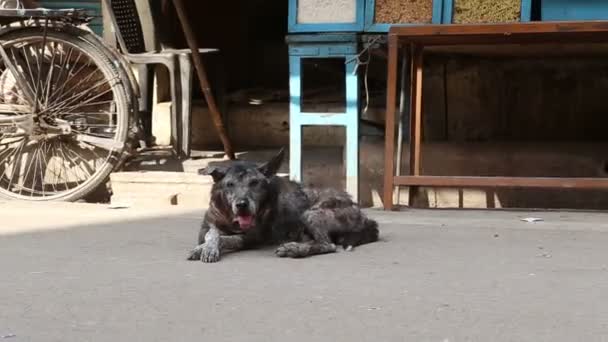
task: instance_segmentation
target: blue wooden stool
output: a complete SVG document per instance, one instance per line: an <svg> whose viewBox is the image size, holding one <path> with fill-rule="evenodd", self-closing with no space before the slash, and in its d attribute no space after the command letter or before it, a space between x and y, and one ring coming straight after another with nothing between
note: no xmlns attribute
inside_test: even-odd
<svg viewBox="0 0 608 342"><path fill-rule="evenodd" d="M289 35L286 40L289 45L290 81L290 178L295 181L302 181L302 126L341 126L345 128L346 134L345 152L346 190L357 202L358 200L359 148L359 79L356 71L358 46L356 34L319 34L315 35ZM307 58L344 58L345 63L346 100L346 113L315 113L303 112L301 104L302 86L302 61Z"/></svg>

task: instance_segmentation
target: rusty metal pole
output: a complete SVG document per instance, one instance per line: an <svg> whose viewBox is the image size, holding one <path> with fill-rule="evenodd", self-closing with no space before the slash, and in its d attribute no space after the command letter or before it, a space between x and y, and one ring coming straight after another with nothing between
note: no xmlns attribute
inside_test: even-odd
<svg viewBox="0 0 608 342"><path fill-rule="evenodd" d="M192 50L192 58L202 90L210 110L211 117L224 147L224 150L229 159L234 160L235 156L231 143L224 126L223 121L211 90L207 76L207 74L200 55L197 41L188 19L182 0L172 0L178 16L181 26L190 49Z"/></svg>

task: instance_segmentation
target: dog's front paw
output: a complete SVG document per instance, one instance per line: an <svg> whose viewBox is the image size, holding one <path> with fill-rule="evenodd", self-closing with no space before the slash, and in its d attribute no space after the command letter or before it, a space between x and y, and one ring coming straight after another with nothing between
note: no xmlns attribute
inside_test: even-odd
<svg viewBox="0 0 608 342"><path fill-rule="evenodd" d="M295 258L302 257L308 254L308 249L309 249L307 245L295 242L291 242L280 245L275 252L276 255L280 257L286 257Z"/></svg>
<svg viewBox="0 0 608 342"><path fill-rule="evenodd" d="M212 247L207 245L203 245L200 260L205 263L214 263L219 261L220 259L220 252L218 248Z"/></svg>
<svg viewBox="0 0 608 342"><path fill-rule="evenodd" d="M187 260L193 261L202 259L201 258L202 250L202 245L200 245L196 247L188 253Z"/></svg>

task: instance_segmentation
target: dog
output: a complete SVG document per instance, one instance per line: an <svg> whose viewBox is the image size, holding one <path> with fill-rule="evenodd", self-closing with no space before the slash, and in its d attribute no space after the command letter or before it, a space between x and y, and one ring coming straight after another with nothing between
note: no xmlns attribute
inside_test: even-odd
<svg viewBox="0 0 608 342"><path fill-rule="evenodd" d="M305 188L298 183L282 178L276 175L284 157L284 149L263 165L243 161L235 161L223 166L211 166L199 170L199 174L212 176L214 184L212 188L209 208L205 214L198 237L198 244L188 255L188 260L200 260L206 263L218 262L223 254L268 245L279 245L274 254L280 257L301 258L316 255L336 252L338 244L348 251L359 245L378 241L379 231L377 222L367 217L346 192L330 189L319 189Z"/></svg>

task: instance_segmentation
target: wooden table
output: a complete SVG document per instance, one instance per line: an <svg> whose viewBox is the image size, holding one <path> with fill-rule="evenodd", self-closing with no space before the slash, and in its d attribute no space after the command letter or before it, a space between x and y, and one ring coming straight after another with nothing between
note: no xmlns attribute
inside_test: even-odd
<svg viewBox="0 0 608 342"><path fill-rule="evenodd" d="M426 176L421 174L422 108L423 54L425 47L474 45L541 44L608 43L608 21L593 21L589 22L540 22L509 24L471 25L434 25L403 27L392 27L389 32L389 45L385 152L384 203L385 211L394 209L393 193L396 186L410 186L410 206L419 186L448 187L521 187L597 189L608 189L608 178L510 177ZM398 57L401 49L405 50L403 56L410 56L406 62L410 73L409 123L410 161L408 176L395 175L395 134L398 69Z"/></svg>

